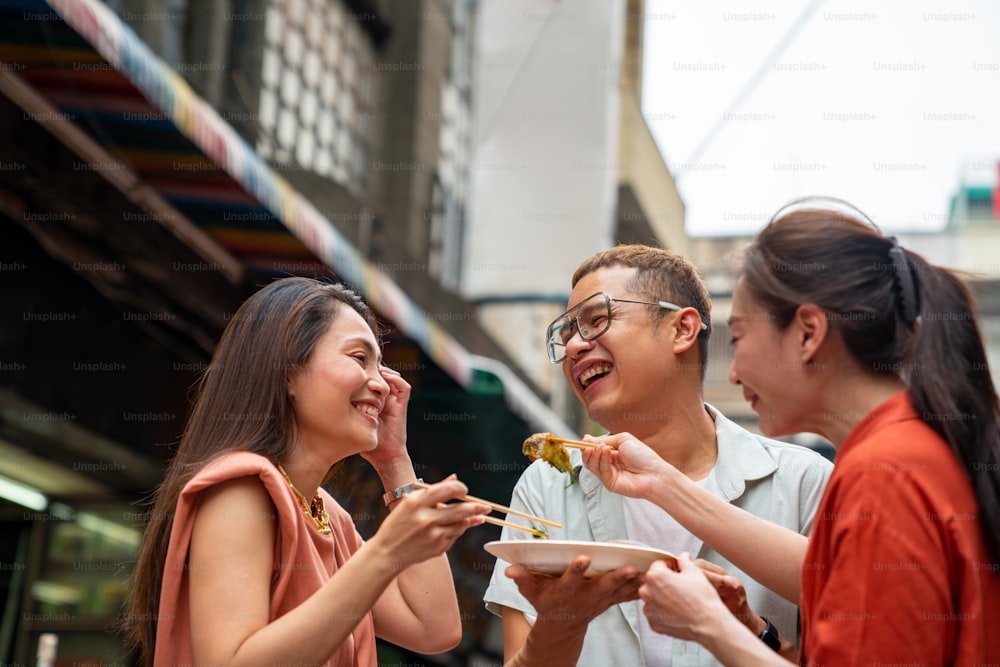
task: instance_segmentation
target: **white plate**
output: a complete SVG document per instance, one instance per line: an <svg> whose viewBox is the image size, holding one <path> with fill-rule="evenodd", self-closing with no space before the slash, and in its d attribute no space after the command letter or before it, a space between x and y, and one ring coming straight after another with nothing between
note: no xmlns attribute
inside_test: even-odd
<svg viewBox="0 0 1000 667"><path fill-rule="evenodd" d="M654 561L664 559L671 565L677 560L672 553L636 543L614 542L597 542L539 539L530 540L492 541L485 544L483 549L508 563L524 565L531 570L547 574L561 575L572 560L581 555L591 557L591 564L584 576L593 576L627 565L633 565L641 572L645 572Z"/></svg>

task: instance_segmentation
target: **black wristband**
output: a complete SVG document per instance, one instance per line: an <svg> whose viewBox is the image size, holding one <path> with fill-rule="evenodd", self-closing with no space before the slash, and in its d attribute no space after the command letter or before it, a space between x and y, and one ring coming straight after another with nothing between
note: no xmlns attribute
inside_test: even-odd
<svg viewBox="0 0 1000 667"><path fill-rule="evenodd" d="M776 652L780 652L781 647L781 643L777 629L767 618L761 617L762 620L766 623L766 627L758 636L766 645Z"/></svg>

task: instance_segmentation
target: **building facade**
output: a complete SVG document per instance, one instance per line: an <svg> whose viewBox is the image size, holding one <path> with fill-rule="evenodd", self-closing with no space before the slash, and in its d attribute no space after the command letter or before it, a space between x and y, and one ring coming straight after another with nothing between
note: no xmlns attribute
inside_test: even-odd
<svg viewBox="0 0 1000 667"><path fill-rule="evenodd" d="M413 385L408 439L419 474L430 482L456 470L476 495L505 503L525 461L519 444L531 431L578 433L582 417L527 349L542 355L541 332L560 306L558 298L518 304L509 314L465 294L478 269L467 260L478 229L471 222L476 174L491 173L476 161L476 81L484 3L464 1L272 0L185 2L181 0L22 0L0 8L0 117L11 133L0 142L0 260L5 326L0 345L0 585L7 601L0 624L0 662L28 664L45 635L58 639L57 658L68 664L130 664L119 637L112 633L148 509L142 501L157 484L181 434L194 383L210 361L215 341L241 302L261 285L279 276L304 275L343 280L363 293L389 327L384 359ZM681 244L683 209L637 111L642 3L614 3L616 32L613 77L582 77L616 93L607 116L617 120L601 144L611 159L591 167L607 184L608 216L593 223L606 231L590 241L595 250L623 237ZM379 646L383 662L423 664L499 664L499 627L480 600L493 563L481 546L499 533L484 526L466 534L451 552L466 632L461 646L444 657L415 656L387 643ZM355 518L362 534L372 534L384 515L377 480L362 461L349 461L332 491ZM544 237L570 234L579 221L565 217L544 224ZM544 279L567 280L544 263L527 269ZM499 254L478 271L509 260Z"/></svg>

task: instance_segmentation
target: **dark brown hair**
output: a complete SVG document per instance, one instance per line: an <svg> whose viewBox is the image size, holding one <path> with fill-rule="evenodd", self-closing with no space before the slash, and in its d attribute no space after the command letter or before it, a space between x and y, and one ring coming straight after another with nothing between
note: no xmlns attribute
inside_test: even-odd
<svg viewBox="0 0 1000 667"><path fill-rule="evenodd" d="M580 265L572 276L573 288L585 276L602 268L621 266L636 269L636 273L627 286L650 301L668 301L683 307L693 307L707 326L698 336L699 361L702 379L704 379L707 363L708 345L711 332L711 303L708 291L694 266L682 256L674 252L640 244L623 244L591 256ZM663 308L656 308L652 315L652 320L657 323L667 314Z"/></svg>
<svg viewBox="0 0 1000 667"><path fill-rule="evenodd" d="M969 477L978 503L980 524L987 550L993 562L1000 562L1000 452L1000 404L990 371L973 298L958 273L931 264L916 253L898 249L895 262L890 251L900 248L859 211L814 204L805 199L794 204L807 207L781 210L760 233L745 253L742 278L752 297L768 309L779 329L787 328L800 304L813 303L825 311L832 328L838 331L851 355L874 374L896 374L906 382L911 402L921 418L947 442ZM906 316L906 296L916 301L915 321Z"/></svg>
<svg viewBox="0 0 1000 667"><path fill-rule="evenodd" d="M286 278L274 282L252 295L230 319L215 351L212 362L198 382L196 399L177 451L167 469L164 480L153 495L149 520L140 549L121 625L133 646L139 650L143 664L152 664L161 585L176 504L184 485L212 459L231 450L245 450L259 454L277 463L283 459L295 438L294 408L286 387L293 372L307 362L317 343L345 306L360 314L380 340L378 320L358 294L342 284L322 282L306 278Z"/></svg>

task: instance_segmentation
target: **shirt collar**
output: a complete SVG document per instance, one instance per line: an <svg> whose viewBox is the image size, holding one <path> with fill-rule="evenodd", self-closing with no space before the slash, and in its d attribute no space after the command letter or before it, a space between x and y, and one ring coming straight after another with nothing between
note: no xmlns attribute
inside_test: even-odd
<svg viewBox="0 0 1000 667"><path fill-rule="evenodd" d="M746 490L746 482L762 479L774 473L777 469L777 464L758 437L727 418L713 406L706 403L705 406L715 423L717 446L717 456L713 478L709 480L708 485L717 487L717 494L729 501L739 498ZM603 492L604 488L598 478L583 468L578 479L587 498L595 498Z"/></svg>
<svg viewBox="0 0 1000 667"><path fill-rule="evenodd" d="M713 406L706 403L706 407L715 422L718 454L714 471L715 481L722 495L726 500L731 501L741 496L746 488L746 482L762 479L774 473L777 469L777 464L762 443L761 439L727 418Z"/></svg>

